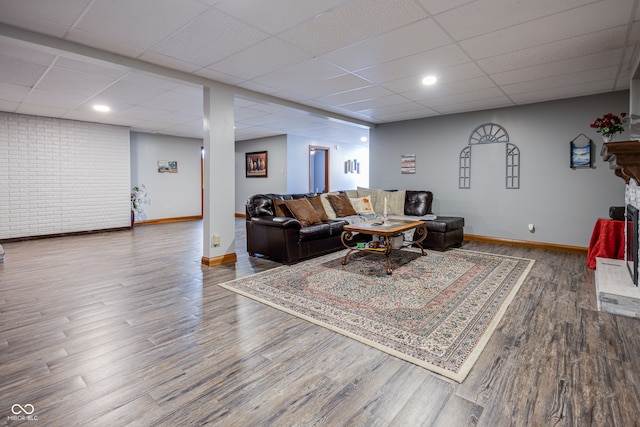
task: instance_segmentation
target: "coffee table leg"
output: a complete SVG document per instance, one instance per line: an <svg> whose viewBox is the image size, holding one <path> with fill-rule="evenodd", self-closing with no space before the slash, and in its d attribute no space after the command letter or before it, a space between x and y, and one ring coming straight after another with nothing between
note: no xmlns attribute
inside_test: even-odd
<svg viewBox="0 0 640 427"><path fill-rule="evenodd" d="M349 256L354 249L353 246L351 246L347 243L352 241L353 237L353 233L350 231L343 231L341 235L341 241L344 247L348 249L349 249L344 258L342 262L342 265L346 265L348 261L349 257Z"/></svg>
<svg viewBox="0 0 640 427"><path fill-rule="evenodd" d="M422 242L426 239L428 230L427 232L426 223L425 225L418 227L416 227L415 231L415 235L419 238L416 240L414 240L413 244L416 244L421 250L421 255L424 256L428 254L424 251L422 244Z"/></svg>
<svg viewBox="0 0 640 427"><path fill-rule="evenodd" d="M392 245L392 237L388 236L384 236L384 242L386 249L385 253L384 253L386 261L386 271L387 275L391 275L393 271L390 261L392 250L393 250Z"/></svg>

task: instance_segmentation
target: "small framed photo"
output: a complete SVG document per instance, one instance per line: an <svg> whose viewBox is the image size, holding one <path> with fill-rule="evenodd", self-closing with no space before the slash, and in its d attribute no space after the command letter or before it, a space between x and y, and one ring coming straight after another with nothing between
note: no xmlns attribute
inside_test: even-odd
<svg viewBox="0 0 640 427"><path fill-rule="evenodd" d="M268 160L267 151L262 151L258 152L245 153L246 178L247 177L265 178L268 177Z"/></svg>
<svg viewBox="0 0 640 427"><path fill-rule="evenodd" d="M178 172L177 161L159 161L157 162L158 166L158 173L176 173Z"/></svg>
<svg viewBox="0 0 640 427"><path fill-rule="evenodd" d="M416 154L402 154L401 157L401 174L415 174L416 170Z"/></svg>
<svg viewBox="0 0 640 427"><path fill-rule="evenodd" d="M595 145L591 139L589 139L586 145L580 146L576 145L575 140L570 143L570 169L595 168Z"/></svg>

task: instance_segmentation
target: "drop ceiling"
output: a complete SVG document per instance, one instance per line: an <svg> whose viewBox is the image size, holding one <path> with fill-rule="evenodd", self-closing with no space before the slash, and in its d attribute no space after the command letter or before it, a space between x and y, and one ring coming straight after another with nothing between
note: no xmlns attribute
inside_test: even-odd
<svg viewBox="0 0 640 427"><path fill-rule="evenodd" d="M136 131L202 138L202 88L197 82L207 79L237 87L236 106L236 141L286 133L352 143L368 132L366 125L518 105L628 89L640 37L638 0L539 0L533 1L493 0L149 0L0 0L0 111L124 125ZM113 112L101 115L90 108L96 102L110 105ZM439 80L433 87L420 84L425 74L434 74ZM150 73L148 65L174 73ZM132 60L128 64L114 59L112 54Z"/></svg>

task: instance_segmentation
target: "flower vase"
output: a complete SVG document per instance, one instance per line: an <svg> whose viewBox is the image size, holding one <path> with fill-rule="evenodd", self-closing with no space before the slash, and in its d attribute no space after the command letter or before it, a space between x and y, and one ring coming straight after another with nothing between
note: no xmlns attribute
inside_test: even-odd
<svg viewBox="0 0 640 427"><path fill-rule="evenodd" d="M614 138L614 136L612 135L604 135L602 136L604 143L613 142Z"/></svg>

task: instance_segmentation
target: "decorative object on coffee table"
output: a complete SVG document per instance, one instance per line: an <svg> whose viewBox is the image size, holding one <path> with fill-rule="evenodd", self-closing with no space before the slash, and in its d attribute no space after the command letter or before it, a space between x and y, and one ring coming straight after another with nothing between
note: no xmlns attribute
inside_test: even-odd
<svg viewBox="0 0 640 427"><path fill-rule="evenodd" d="M321 256L293 266L284 266L221 284L225 288L342 334L397 357L457 381L462 382L481 353L533 265L533 260L455 249L443 253L430 251L428 256L421 256L419 250L400 251L393 257L394 274L390 276L380 269L378 258L362 253L355 254L347 265L342 266L343 252Z"/></svg>

